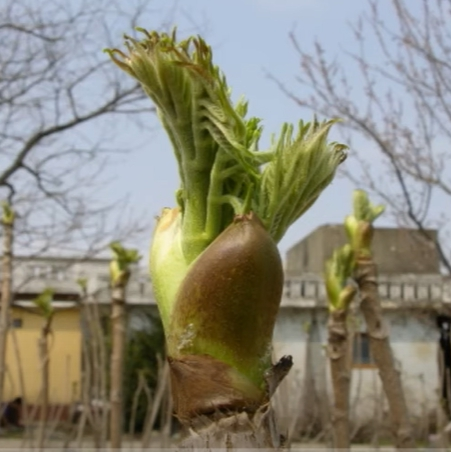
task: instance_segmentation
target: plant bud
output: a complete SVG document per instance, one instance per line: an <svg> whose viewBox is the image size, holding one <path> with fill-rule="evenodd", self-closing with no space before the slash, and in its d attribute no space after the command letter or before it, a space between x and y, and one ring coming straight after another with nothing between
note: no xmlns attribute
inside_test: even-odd
<svg viewBox="0 0 451 452"><path fill-rule="evenodd" d="M180 285L188 270L188 265L183 255L181 240L182 235L181 224L182 218L181 213L179 208L165 208L158 220L154 233L150 253L150 273L154 292L165 331L166 333L169 326L169 321L178 288Z"/></svg>
<svg viewBox="0 0 451 452"><path fill-rule="evenodd" d="M273 330L283 290L283 270L280 255L275 243L257 216L252 213L236 216L232 224L220 234L217 238L192 264L177 293L171 320L168 339L168 355L175 359L196 355L208 355L223 363L227 364L259 389L264 386L263 373L271 364L270 348Z"/></svg>

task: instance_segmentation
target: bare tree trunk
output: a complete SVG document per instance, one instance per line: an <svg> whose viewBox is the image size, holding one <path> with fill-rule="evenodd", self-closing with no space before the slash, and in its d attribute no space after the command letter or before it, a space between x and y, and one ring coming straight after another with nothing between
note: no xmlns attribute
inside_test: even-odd
<svg viewBox="0 0 451 452"><path fill-rule="evenodd" d="M102 408L100 412L100 422L99 426L100 430L99 441L99 448L105 448L107 439L109 420L109 414L108 385L108 356L106 344L103 335L99 310L99 305L98 300L95 300L93 307L94 321L93 326L96 337L98 352L98 363L95 364L99 370L100 376L98 384L100 392L100 399L102 402Z"/></svg>
<svg viewBox="0 0 451 452"><path fill-rule="evenodd" d="M389 404L392 425L398 449L414 449L414 444L411 426L409 420L407 407L400 375L396 368L387 330L383 319L381 306L378 293L377 267L370 256L358 256L356 264L355 278L359 286L361 297L361 309L367 326L367 330L370 341L370 349L375 362L378 368L383 388Z"/></svg>
<svg viewBox="0 0 451 452"><path fill-rule="evenodd" d="M1 299L0 314L0 407L2 406L4 391L4 386L6 371L6 351L9 326L10 306L12 295L12 258L13 236L13 230L14 226L13 222L3 221L3 234L4 232L3 243L2 270Z"/></svg>
<svg viewBox="0 0 451 452"><path fill-rule="evenodd" d="M94 297L91 302L87 302L85 312L87 316L90 334L90 342L87 347L92 368L91 367L92 388L89 392L89 417L94 434L95 447L98 449L105 449L108 436L109 418L109 404L108 383L107 379L108 371L107 347L101 323L101 315L98 300ZM92 397L96 400L96 407L92 410Z"/></svg>
<svg viewBox="0 0 451 452"><path fill-rule="evenodd" d="M110 395L110 436L112 449L120 449L122 441L123 419L123 374L124 352L126 323L125 318L125 283L121 281L113 287L112 300L112 315L111 313L112 337Z"/></svg>
<svg viewBox="0 0 451 452"><path fill-rule="evenodd" d="M66 406L63 402L54 407L52 415L49 415L49 421L50 425L48 429L47 437L50 438L57 430L64 432L66 438L67 437L73 434L74 428L70 420L64 419L63 416ZM70 366L71 362L70 355L67 355L66 358L65 373L66 391L66 397L70 397L72 406L75 401L73 396L74 392L72 387L71 389ZM64 438L62 444L63 446L68 439Z"/></svg>
<svg viewBox="0 0 451 452"><path fill-rule="evenodd" d="M38 433L38 450L43 451L45 446L46 434L48 419L49 391L49 360L48 339L52 317L50 317L46 322L41 331L41 336L38 342L41 367L41 376L42 382L40 412L40 423Z"/></svg>
<svg viewBox="0 0 451 452"><path fill-rule="evenodd" d="M350 389L349 354L348 335L346 322L347 320L347 310L336 310L330 312L328 327L329 332L328 341L328 351L334 395L334 402L332 422L333 422L333 442L335 450L349 450L350 446L350 425L349 418L350 410L349 395Z"/></svg>

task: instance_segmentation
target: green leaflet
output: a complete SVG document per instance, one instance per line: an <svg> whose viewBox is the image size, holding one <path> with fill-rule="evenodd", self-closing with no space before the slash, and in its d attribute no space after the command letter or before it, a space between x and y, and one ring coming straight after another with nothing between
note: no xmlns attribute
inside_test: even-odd
<svg viewBox="0 0 451 452"><path fill-rule="evenodd" d="M361 190L354 190L353 197L353 215L357 221L364 221L372 223L384 212L385 208L383 205L375 205L370 202L368 195L365 191Z"/></svg>
<svg viewBox="0 0 451 452"><path fill-rule="evenodd" d="M305 123L300 121L297 134L293 137L294 127L288 124L284 124L279 139L273 142L274 155L272 161L264 168L257 207L257 211L273 237L277 242L283 237L287 230L316 200L324 188L332 181L337 167L345 158L345 146L337 143L327 143L327 136L336 119L320 123L315 120L311 123Z"/></svg>

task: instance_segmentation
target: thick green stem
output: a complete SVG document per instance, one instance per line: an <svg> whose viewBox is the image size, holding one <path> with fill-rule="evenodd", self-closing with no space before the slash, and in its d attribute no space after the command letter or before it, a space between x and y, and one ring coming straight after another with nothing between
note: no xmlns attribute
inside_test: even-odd
<svg viewBox="0 0 451 452"><path fill-rule="evenodd" d="M184 193L184 207L182 225L182 246L184 256L188 264L192 262L201 254L214 238L208 237L205 233L208 212L207 199L206 195L209 191L210 187L210 172L201 171L197 173L194 178L191 172L191 178L187 183Z"/></svg>
<svg viewBox="0 0 451 452"><path fill-rule="evenodd" d="M123 426L123 381L125 340L127 324L126 319L126 307L125 302L126 289L130 276L130 266L140 260L139 252L135 249L126 249L118 242L114 242L109 245L113 253L113 258L110 263L110 274L112 294L111 327L112 343L111 352L110 397L110 427L111 449L121 449Z"/></svg>

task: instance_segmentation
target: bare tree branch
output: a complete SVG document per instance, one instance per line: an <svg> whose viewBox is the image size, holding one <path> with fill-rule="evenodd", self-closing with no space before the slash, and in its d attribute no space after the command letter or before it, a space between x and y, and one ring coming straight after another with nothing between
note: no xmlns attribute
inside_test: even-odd
<svg viewBox="0 0 451 452"><path fill-rule="evenodd" d="M449 203L451 196L451 127L451 30L448 25L451 18L450 0L422 0L413 6L405 0L390 0L391 13L396 19L395 25L388 27L380 1L367 0L366 9L351 28L356 42L356 52L346 51L336 60L329 58L319 42L315 42L313 50L309 51L299 44L294 34L290 34L291 42L300 59L301 72L296 81L308 90L306 95L300 95L275 80L284 93L300 105L327 117L336 116L345 119L341 131L350 143L362 137L368 144L369 149L353 149L353 161L343 173L356 184L376 194L387 206L400 225L418 228L426 240L432 240L426 229L432 227L439 228L439 239L433 243L444 268L451 274L451 249L445 240L447 211L439 206ZM375 45L382 57L376 60L367 51ZM377 161L373 150L377 151Z"/></svg>
<svg viewBox="0 0 451 452"><path fill-rule="evenodd" d="M51 0L40 5L30 0L7 0L0 10L0 40L2 44L0 55L0 189L0 195L12 201L18 213L16 246L34 255L53 248L55 253L70 245L73 251L82 250L91 254L104 248L112 238L132 237L142 232L142 219L113 215L113 209L124 206L124 199L106 205L99 194L107 183L104 171L119 153L131 152L133 144L125 149L117 149L115 142L121 129L132 130L148 120L152 107L141 87L119 71L112 70L110 60L102 51L126 29L149 22L156 14L145 0L131 0L126 7L118 0L81 1L70 3Z"/></svg>

